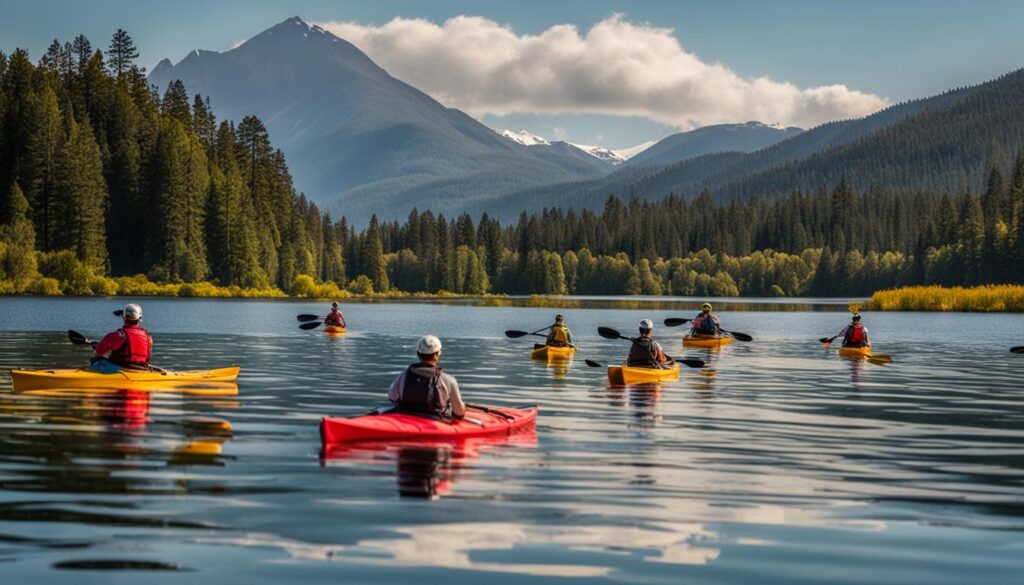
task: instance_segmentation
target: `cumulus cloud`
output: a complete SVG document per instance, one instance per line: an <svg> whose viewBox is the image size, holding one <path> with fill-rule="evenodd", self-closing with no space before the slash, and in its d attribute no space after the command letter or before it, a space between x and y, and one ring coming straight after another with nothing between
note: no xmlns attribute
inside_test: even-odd
<svg viewBox="0 0 1024 585"><path fill-rule="evenodd" d="M753 120L809 127L830 120L867 115L889 105L887 99L839 85L804 88L765 77L743 78L721 63L708 63L683 48L670 29L631 22L621 15L611 15L583 34L573 25L556 25L537 35L519 35L510 28L483 17L457 16L440 25L424 19L396 18L380 26L367 26L352 22L323 22L318 25L356 45L393 75L421 89L448 106L460 108L474 115L525 113L588 113L646 117L682 129L710 124Z"/></svg>

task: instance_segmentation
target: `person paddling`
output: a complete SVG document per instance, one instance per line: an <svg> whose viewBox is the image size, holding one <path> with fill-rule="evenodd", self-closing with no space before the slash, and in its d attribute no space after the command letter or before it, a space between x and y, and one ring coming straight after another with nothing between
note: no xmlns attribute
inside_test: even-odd
<svg viewBox="0 0 1024 585"><path fill-rule="evenodd" d="M702 306L701 312L692 321L692 327L689 335L712 336L717 336L721 335L720 319L712 313L712 304L705 302Z"/></svg>
<svg viewBox="0 0 1024 585"><path fill-rule="evenodd" d="M388 399L401 410L462 418L465 414L466 407L461 397L458 382L454 377L444 372L437 365L441 354L442 344L436 336L428 335L419 340L416 351L419 362L411 365L395 379L388 391Z"/></svg>
<svg viewBox="0 0 1024 585"><path fill-rule="evenodd" d="M556 347L573 347L571 331L565 325L563 315L559 314L555 316L555 323L548 328L548 333L546 345Z"/></svg>
<svg viewBox="0 0 1024 585"><path fill-rule="evenodd" d="M854 313L850 324L843 328L837 336L843 339L842 347L870 347L870 341L867 328L861 322L861 315L858 313Z"/></svg>
<svg viewBox="0 0 1024 585"><path fill-rule="evenodd" d="M647 318L639 322L640 337L633 340L627 359L627 365L662 369L671 365L672 360L666 356L661 345L652 339L653 322Z"/></svg>
<svg viewBox="0 0 1024 585"><path fill-rule="evenodd" d="M91 363L91 368L97 371L105 373L115 373L122 369L151 370L149 362L151 355L153 342L148 332L141 327L142 309L138 304L128 304L123 311L123 326L117 330L109 333L96 345Z"/></svg>
<svg viewBox="0 0 1024 585"><path fill-rule="evenodd" d="M344 328L348 328L343 314L340 310L338 302L333 302L331 306L331 310L328 315L324 319L324 326L335 326Z"/></svg>

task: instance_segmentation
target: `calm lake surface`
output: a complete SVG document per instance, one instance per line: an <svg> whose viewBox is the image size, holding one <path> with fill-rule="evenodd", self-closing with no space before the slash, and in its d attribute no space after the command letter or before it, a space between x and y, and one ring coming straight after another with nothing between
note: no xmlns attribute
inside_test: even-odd
<svg viewBox="0 0 1024 585"><path fill-rule="evenodd" d="M178 369L241 364L237 390L230 387L171 392L106 391L12 394L9 375L0 373L0 583L11 583L340 583L583 582L682 583L1019 583L1024 570L1024 357L1006 350L1024 343L1024 315L865 314L877 352L894 356L886 367L843 359L814 341L837 331L848 320L842 305L802 311L719 310L724 326L756 337L715 352L688 350L685 355L709 359L713 373L689 370L662 388L608 388L605 370L587 367L582 360L621 361L628 344L598 338L595 327L606 324L632 334L640 318L693 317L695 302L682 309L564 309L581 351L569 367L553 368L527 359L532 341L505 339L503 329L538 329L550 323L557 309L418 304L356 304L343 306L352 331L339 339L297 329L295 314L327 311L324 303L182 300L141 300L156 345L154 363ZM354 415L386 402L386 387L411 359L417 337L437 333L445 344L442 366L459 379L467 401L499 405L540 404L537 431L505 440L456 447L434 443L352 448L321 457L317 423L323 415ZM0 298L0 369L82 366L89 352L66 341L69 327L95 338L119 325L111 313L123 299L38 299ZM682 354L682 328L654 331L669 353Z"/></svg>

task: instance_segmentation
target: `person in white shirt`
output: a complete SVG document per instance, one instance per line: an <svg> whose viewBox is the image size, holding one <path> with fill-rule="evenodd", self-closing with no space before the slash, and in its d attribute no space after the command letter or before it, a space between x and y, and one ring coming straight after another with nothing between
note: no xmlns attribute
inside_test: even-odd
<svg viewBox="0 0 1024 585"><path fill-rule="evenodd" d="M436 336L428 335L419 340L416 351L419 361L411 365L395 379L388 391L388 399L402 410L435 414L460 418L464 417L466 408L461 396L457 380L437 366L442 350L441 342Z"/></svg>

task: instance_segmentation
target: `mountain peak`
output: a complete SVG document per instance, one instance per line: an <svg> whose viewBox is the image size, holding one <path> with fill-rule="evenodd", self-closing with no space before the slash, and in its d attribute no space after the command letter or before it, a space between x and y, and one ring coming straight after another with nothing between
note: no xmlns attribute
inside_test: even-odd
<svg viewBox="0 0 1024 585"><path fill-rule="evenodd" d="M301 27L307 30L310 28L310 25L304 21L301 17L297 16L293 16L285 20L271 28L270 30L293 27Z"/></svg>

